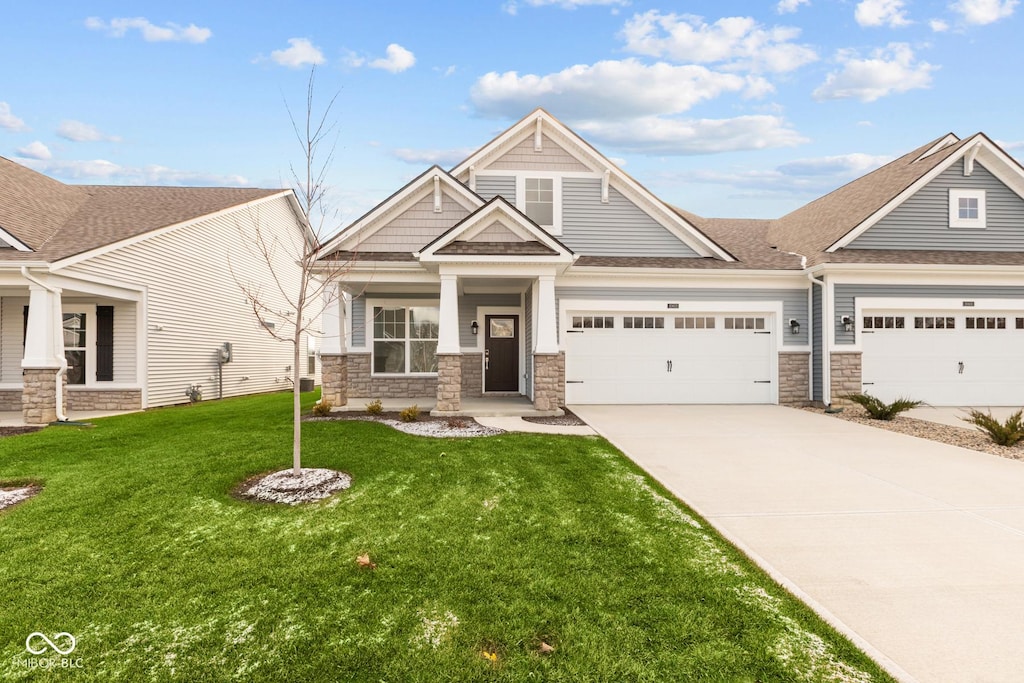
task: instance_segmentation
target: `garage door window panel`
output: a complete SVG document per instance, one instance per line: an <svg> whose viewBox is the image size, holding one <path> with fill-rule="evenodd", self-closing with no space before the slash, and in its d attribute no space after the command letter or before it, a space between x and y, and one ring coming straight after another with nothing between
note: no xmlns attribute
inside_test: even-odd
<svg viewBox="0 0 1024 683"><path fill-rule="evenodd" d="M955 317L947 316L915 316L914 321L914 329L924 329L928 330L935 329L956 329Z"/></svg>
<svg viewBox="0 0 1024 683"><path fill-rule="evenodd" d="M626 329L664 329L664 317L640 316L625 316L623 320L623 327Z"/></svg>
<svg viewBox="0 0 1024 683"><path fill-rule="evenodd" d="M901 329L905 329L905 318L901 316L865 316L863 319L863 329L868 330Z"/></svg>
<svg viewBox="0 0 1024 683"><path fill-rule="evenodd" d="M677 329L687 329L710 330L715 329L715 317L689 316L687 317L676 317L674 320L674 327Z"/></svg>
<svg viewBox="0 0 1024 683"><path fill-rule="evenodd" d="M766 326L764 317L724 317L724 328L727 330L764 330Z"/></svg>
<svg viewBox="0 0 1024 683"><path fill-rule="evenodd" d="M1006 317L966 317L965 324L966 329L978 330L993 329L1006 329Z"/></svg>
<svg viewBox="0 0 1024 683"><path fill-rule="evenodd" d="M614 317L608 316L573 316L572 321L572 325L573 329L614 329Z"/></svg>

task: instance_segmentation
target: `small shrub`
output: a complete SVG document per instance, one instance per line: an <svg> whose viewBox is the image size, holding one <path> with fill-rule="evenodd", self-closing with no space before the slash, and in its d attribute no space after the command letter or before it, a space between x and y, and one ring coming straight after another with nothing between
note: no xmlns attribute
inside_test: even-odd
<svg viewBox="0 0 1024 683"><path fill-rule="evenodd" d="M376 399L366 404L366 412L371 415L380 415L383 411L383 405L381 399Z"/></svg>
<svg viewBox="0 0 1024 683"><path fill-rule="evenodd" d="M976 426L981 431L987 434L993 442L1001 446L1013 446L1024 437L1024 419L1022 415L1024 411L1020 410L1009 416L1005 422L1001 422L989 413L984 413L973 408L967 417L962 417L961 419Z"/></svg>
<svg viewBox="0 0 1024 683"><path fill-rule="evenodd" d="M333 405L330 401L322 400L313 406L312 411L313 415L317 417L326 417L330 416Z"/></svg>
<svg viewBox="0 0 1024 683"><path fill-rule="evenodd" d="M417 405L412 405L399 412L399 417L402 422L414 422L418 420L420 415L420 410Z"/></svg>
<svg viewBox="0 0 1024 683"><path fill-rule="evenodd" d="M863 407L872 419L890 421L900 413L921 406L923 402L901 397L888 404L875 397L868 394L850 394L842 397Z"/></svg>
<svg viewBox="0 0 1024 683"><path fill-rule="evenodd" d="M464 429L468 426L464 419L457 417L448 417L445 422L447 427L450 429Z"/></svg>

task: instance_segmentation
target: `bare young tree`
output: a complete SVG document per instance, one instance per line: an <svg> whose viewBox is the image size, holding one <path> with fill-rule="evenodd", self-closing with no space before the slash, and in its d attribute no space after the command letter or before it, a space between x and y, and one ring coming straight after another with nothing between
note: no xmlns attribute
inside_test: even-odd
<svg viewBox="0 0 1024 683"><path fill-rule="evenodd" d="M310 72L307 87L304 117L297 119L285 102L293 129L304 155L303 167L291 166L292 184L300 208L304 231L303 237L289 244L264 229L258 214L250 213L252 232L247 235L246 245L270 274L270 286L254 284L246 280L232 267L232 273L261 327L276 340L292 344L293 438L293 474L297 476L301 473L301 443L300 368L303 336L318 333L315 326L328 306L337 303L334 283L344 276L345 263L318 264L319 247L326 230L335 226L328 224L328 208L325 203L326 177L334 157L335 143L332 135L335 123L329 118L338 95L334 95L320 114L315 111L315 66ZM287 310L279 310L282 301Z"/></svg>

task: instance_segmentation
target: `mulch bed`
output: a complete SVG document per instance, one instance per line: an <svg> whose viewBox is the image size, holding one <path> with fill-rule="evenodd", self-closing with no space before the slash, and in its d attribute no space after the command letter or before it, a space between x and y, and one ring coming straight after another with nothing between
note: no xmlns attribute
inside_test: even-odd
<svg viewBox="0 0 1024 683"><path fill-rule="evenodd" d="M830 416L865 425L978 451L1011 459L1024 460L1024 441L1010 447L1000 446L992 442L988 436L972 427L959 427L898 415L891 421L878 420L870 418L861 406L844 407L842 412L829 414ZM807 410L821 414L823 410L819 408L804 408Z"/></svg>
<svg viewBox="0 0 1024 683"><path fill-rule="evenodd" d="M41 484L0 484L0 511L8 509L33 497L43 490Z"/></svg>
<svg viewBox="0 0 1024 683"><path fill-rule="evenodd" d="M470 417L442 417L432 416L425 412L421 414L417 420L409 422L402 422L399 412L391 411L372 414L365 411L346 411L333 413L328 417L306 416L303 421L332 421L347 420L380 422L403 432L419 436L442 437L467 437L488 436L504 433L502 430L484 426Z"/></svg>
<svg viewBox="0 0 1024 683"><path fill-rule="evenodd" d="M563 426L586 426L586 423L576 415L566 408L561 409L566 413L562 416L556 417L539 417L527 416L522 418L524 421L536 424Z"/></svg>
<svg viewBox="0 0 1024 683"><path fill-rule="evenodd" d="M351 487L352 475L335 470L314 468L302 468L298 477L293 474L291 469L265 473L248 478L231 492L233 496L243 500L266 503L281 503L291 505L319 501Z"/></svg>

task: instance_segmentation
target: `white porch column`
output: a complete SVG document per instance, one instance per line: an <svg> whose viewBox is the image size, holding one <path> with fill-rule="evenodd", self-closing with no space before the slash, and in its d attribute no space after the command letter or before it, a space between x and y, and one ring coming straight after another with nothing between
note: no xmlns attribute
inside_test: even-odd
<svg viewBox="0 0 1024 683"><path fill-rule="evenodd" d="M24 354L22 364L22 369L55 369L60 367L64 355L62 325L62 313L59 288L54 293L37 284L29 284L30 295Z"/></svg>
<svg viewBox="0 0 1024 683"><path fill-rule="evenodd" d="M443 274L440 277L440 299L438 345L437 354L457 354L461 352L459 329L457 275Z"/></svg>
<svg viewBox="0 0 1024 683"><path fill-rule="evenodd" d="M345 335L347 302L344 294L336 284L325 288L323 295L325 299L325 306L322 319L323 327L321 347L321 354L340 355L347 353L347 347Z"/></svg>
<svg viewBox="0 0 1024 683"><path fill-rule="evenodd" d="M537 324L535 353L542 354L555 354L559 353L556 326L555 296L554 275L542 275L537 278L538 295L537 300Z"/></svg>

